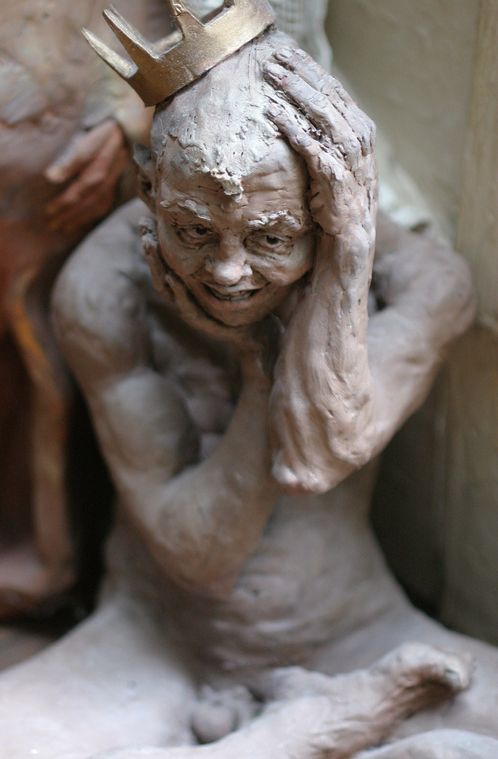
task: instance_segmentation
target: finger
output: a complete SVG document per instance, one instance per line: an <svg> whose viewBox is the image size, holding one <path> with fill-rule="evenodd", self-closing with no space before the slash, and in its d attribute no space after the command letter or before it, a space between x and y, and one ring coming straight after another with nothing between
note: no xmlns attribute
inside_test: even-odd
<svg viewBox="0 0 498 759"><path fill-rule="evenodd" d="M65 213L70 211L74 207L83 202L86 195L93 195L101 188L108 188L114 192L115 186L127 163L128 157L127 151L123 148L115 156L110 166L106 159L103 163L98 156L65 191L47 206L47 214L55 226Z"/></svg>
<svg viewBox="0 0 498 759"><path fill-rule="evenodd" d="M176 307L184 320L192 326L195 326L210 321L205 313L193 298L183 283L169 267L165 266L165 283L169 288L173 298Z"/></svg>
<svg viewBox="0 0 498 759"><path fill-rule="evenodd" d="M128 152L126 148L123 134L119 128L111 134L101 147L92 162L92 167L104 175L112 168L114 163L119 160L123 161L123 158L128 158Z"/></svg>
<svg viewBox="0 0 498 759"><path fill-rule="evenodd" d="M312 178L319 179L325 174L328 179L334 179L339 182L343 180L346 170L342 154L338 147L333 145L329 146L322 143L313 137L310 125L306 117L285 101L273 100L268 107L268 115L278 129L286 138L294 150L303 157L308 167L309 172Z"/></svg>
<svg viewBox="0 0 498 759"><path fill-rule="evenodd" d="M72 224L79 226L83 219L93 221L97 221L104 217L112 208L115 200L117 180L120 174L117 172L109 176L105 184L101 184L92 189L92 190L81 195L79 199L67 206L62 207L56 214L51 216L48 221L48 228L52 230L56 230L69 227Z"/></svg>
<svg viewBox="0 0 498 759"><path fill-rule="evenodd" d="M376 182L376 173L373 166L371 172L363 165L370 158L363 158L356 172L352 172L346 164L344 157L337 146L324 145L311 136L310 126L305 117L286 101L275 101L268 106L268 116L288 141L291 146L305 161L311 181L309 204L313 219L327 234L336 235L342 230L358 224L371 226L371 217L375 210Z"/></svg>
<svg viewBox="0 0 498 759"><path fill-rule="evenodd" d="M307 166L308 172L312 180L311 186L310 209L314 220L322 229L331 234L336 233L342 225L344 219L338 218L340 211L345 205L342 198L344 194L343 189L348 173L342 155L336 146L327 147L310 136L310 126L304 116L296 111L290 104L278 103L272 103L268 109L268 114L279 130L286 138L292 147L303 159Z"/></svg>
<svg viewBox="0 0 498 759"><path fill-rule="evenodd" d="M375 127L372 121L360 108L338 80L317 63L311 56L299 49L284 48L274 53L274 59L290 70L294 72L315 89L327 96L335 105L361 142L363 152L372 149L375 135Z"/></svg>
<svg viewBox="0 0 498 759"><path fill-rule="evenodd" d="M62 183L66 181L76 174L92 159L95 154L114 131L120 129L114 122L109 120L96 127L84 135L77 135L69 144L65 151L48 168L45 172L45 176L48 181L55 183Z"/></svg>
<svg viewBox="0 0 498 759"><path fill-rule="evenodd" d="M343 103L351 107L357 107L353 99L344 88L338 79L328 72L308 54L304 50L300 49L282 48L274 53L274 59L290 70L293 71L314 88L336 100L342 100Z"/></svg>
<svg viewBox="0 0 498 759"><path fill-rule="evenodd" d="M183 320L193 328L201 331L208 335L214 339L222 341L230 340L233 342L239 342L244 336L246 332L245 328L227 327L208 315L191 294L182 281L166 264L166 268L165 281L171 292L175 306Z"/></svg>
<svg viewBox="0 0 498 759"><path fill-rule="evenodd" d="M361 143L334 103L326 96L310 85L298 75L279 64L269 62L264 69L266 78L283 92L285 96L301 110L319 132L321 139L338 145L350 163L355 163L355 157L361 154Z"/></svg>
<svg viewBox="0 0 498 759"><path fill-rule="evenodd" d="M114 193L106 191L87 198L51 221L48 226L51 231L61 232L66 235L75 234L86 229L99 221L107 215L112 208L114 203Z"/></svg>
<svg viewBox="0 0 498 759"><path fill-rule="evenodd" d="M128 160L128 154L124 146L121 146L113 139L98 153L82 172L78 178L59 196L48 205L46 210L48 217L58 214L63 210L75 204L81 200L83 195L90 191L94 191L97 186L106 184L115 183L125 167Z"/></svg>

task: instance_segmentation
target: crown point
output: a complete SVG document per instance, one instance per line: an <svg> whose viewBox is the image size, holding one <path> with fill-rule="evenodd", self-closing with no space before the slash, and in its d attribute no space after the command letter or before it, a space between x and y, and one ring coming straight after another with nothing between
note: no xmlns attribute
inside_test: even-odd
<svg viewBox="0 0 498 759"><path fill-rule="evenodd" d="M199 19L195 16L181 0L167 0L171 12L175 19L176 23L180 29L184 37L189 35L194 34L202 29L203 25Z"/></svg>
<svg viewBox="0 0 498 759"><path fill-rule="evenodd" d="M202 23L186 6L182 0L165 0L183 36L181 40L177 31L158 43L148 43L134 27L130 24L114 8L104 11L105 19L129 55L133 62L124 59L90 32L85 32L85 36L97 53L121 76L126 79L141 97L146 105L155 105L172 96L261 34L275 22L275 15L268 0L220 0L220 10L209 14Z"/></svg>
<svg viewBox="0 0 498 759"><path fill-rule="evenodd" d="M198 32L204 30L204 25L190 11L185 11L187 12L183 13L176 18L176 22L180 28L184 37L187 37L191 35L194 35Z"/></svg>
<svg viewBox="0 0 498 759"><path fill-rule="evenodd" d="M129 79L136 71L136 67L99 39L94 33L84 27L81 32L91 46L99 56L106 63L118 73L123 79Z"/></svg>
<svg viewBox="0 0 498 759"><path fill-rule="evenodd" d="M103 14L106 21L114 33L134 62L140 67L149 65L155 56L153 49L133 26L127 22L115 8L111 6L109 9L104 10Z"/></svg>
<svg viewBox="0 0 498 759"><path fill-rule="evenodd" d="M181 0L167 0L171 12L175 17L188 12L187 8Z"/></svg>

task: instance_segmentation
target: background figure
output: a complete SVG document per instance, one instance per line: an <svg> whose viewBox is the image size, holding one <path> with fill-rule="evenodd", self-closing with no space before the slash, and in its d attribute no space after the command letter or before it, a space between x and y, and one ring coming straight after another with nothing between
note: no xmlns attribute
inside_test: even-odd
<svg viewBox="0 0 498 759"><path fill-rule="evenodd" d="M100 64L81 35L82 26L93 26L106 36L107 28L100 16L106 1L81 0L77 3L40 0L6 0L2 5L0 54L0 375L2 382L0 420L0 618L13 618L40 609L70 586L78 572L70 526L68 490L69 467L66 452L70 436L69 411L71 391L66 371L52 337L47 304L52 282L65 257L84 235L120 201L134 193L134 182L125 182L130 161L127 137L142 140L147 131L147 113L134 94ZM154 0L139 4L125 0L117 4L145 31L160 36L169 28L162 1ZM83 484L84 445L77 449L79 482Z"/></svg>

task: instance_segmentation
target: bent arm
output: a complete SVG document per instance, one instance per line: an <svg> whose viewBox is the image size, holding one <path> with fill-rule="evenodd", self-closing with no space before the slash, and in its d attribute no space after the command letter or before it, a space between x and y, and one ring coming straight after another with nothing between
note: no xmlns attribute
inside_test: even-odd
<svg viewBox="0 0 498 759"><path fill-rule="evenodd" d="M374 266L375 293L385 307L371 317L368 332L368 351L373 390L373 408L368 437L372 456L382 449L402 423L425 400L436 373L452 341L466 330L474 317L474 301L470 273L464 260L450 249L426 237L403 230L383 216L378 223L377 257Z"/></svg>
<svg viewBox="0 0 498 759"><path fill-rule="evenodd" d="M317 275L313 295L303 306L311 311L294 326L293 345L283 358L282 370L285 374L294 417L301 422L288 429L286 459L275 459L274 470L279 481L315 492L325 492L380 452L403 422L425 399L450 342L467 328L474 314L470 276L465 263L455 253L427 238L404 231L385 218L379 220L374 278L376 294L384 306L368 320L368 290L370 277L366 247L359 234L356 240L321 240L334 246L333 254L322 258L327 263ZM307 359L311 370L295 372L295 379L289 379L299 346L308 346Z"/></svg>
<svg viewBox="0 0 498 759"><path fill-rule="evenodd" d="M310 284L287 332L283 354L277 367L277 381L272 400L272 422L277 443L273 471L278 481L292 488L324 493L380 451L403 421L423 401L447 344L467 327L473 312L469 275L464 265L453 253L421 237L405 233L383 219L379 223L375 275L386 307L368 322L368 296L373 261L376 205L375 128L338 82L300 50L279 50L265 68L265 77L275 93L268 111L272 121L307 165L310 177L310 210L319 231L318 250Z"/></svg>
<svg viewBox="0 0 498 759"><path fill-rule="evenodd" d="M257 369L246 374L240 398L226 433L215 451L205 460L180 469L192 447L191 426L176 388L149 368L142 367L131 374L104 381L90 388L88 395L93 417L118 490L128 512L143 535L158 563L172 579L187 588L220 596L229 590L248 555L255 549L274 505L277 492L270 475L270 460L267 439L267 414L269 379Z"/></svg>
<svg viewBox="0 0 498 759"><path fill-rule="evenodd" d="M121 222L126 212L121 211L89 238L64 269L54 295L55 321L62 349L86 396L103 451L122 502L156 558L168 575L182 585L211 593L223 593L257 543L276 499L276 485L271 481L266 427L269 381L256 360L247 361L243 369L243 388L233 417L220 445L207 460L197 464L197 435L176 384L156 371L149 358L147 316L136 270L138 257L130 243L130 227Z"/></svg>

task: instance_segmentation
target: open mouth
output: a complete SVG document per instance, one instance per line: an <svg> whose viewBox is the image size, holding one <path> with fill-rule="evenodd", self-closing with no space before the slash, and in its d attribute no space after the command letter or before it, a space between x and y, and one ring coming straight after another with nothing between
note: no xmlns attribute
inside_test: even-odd
<svg viewBox="0 0 498 759"><path fill-rule="evenodd" d="M247 301L249 300L262 291L263 288L244 289L238 290L226 288L215 288L208 285L203 285L208 294L220 301L227 302L235 302L237 303Z"/></svg>

